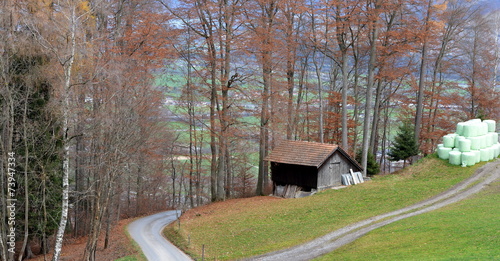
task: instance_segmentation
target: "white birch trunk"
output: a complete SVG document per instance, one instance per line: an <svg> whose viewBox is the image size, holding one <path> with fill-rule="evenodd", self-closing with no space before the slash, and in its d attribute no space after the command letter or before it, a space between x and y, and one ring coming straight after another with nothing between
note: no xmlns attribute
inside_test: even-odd
<svg viewBox="0 0 500 261"><path fill-rule="evenodd" d="M63 105L63 126L62 130L65 132L63 138L64 145L63 152L63 177L62 181L63 185L62 200L62 208L60 221L56 237L56 241L55 243L53 261L58 261L61 253L65 229L67 223L69 204L69 152L70 148L69 139L67 133L69 125L69 119L70 95L69 95L71 83L71 73L74 60L76 45L76 11L74 6L71 7L70 26L70 56L67 62L63 64L64 68Z"/></svg>

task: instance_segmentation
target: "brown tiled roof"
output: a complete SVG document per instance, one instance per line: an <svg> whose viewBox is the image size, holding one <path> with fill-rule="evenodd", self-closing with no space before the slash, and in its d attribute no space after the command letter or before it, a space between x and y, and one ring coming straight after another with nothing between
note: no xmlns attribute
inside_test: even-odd
<svg viewBox="0 0 500 261"><path fill-rule="evenodd" d="M299 141L283 140L278 144L270 154L265 159L265 160L274 162L290 164L309 166L320 167L328 157L334 153L338 149L338 145L322 143L312 142Z"/></svg>

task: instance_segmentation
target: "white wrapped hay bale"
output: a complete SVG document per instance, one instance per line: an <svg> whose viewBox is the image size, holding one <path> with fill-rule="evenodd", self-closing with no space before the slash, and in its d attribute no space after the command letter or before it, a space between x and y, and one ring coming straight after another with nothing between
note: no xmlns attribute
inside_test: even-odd
<svg viewBox="0 0 500 261"><path fill-rule="evenodd" d="M481 155L480 150L471 150L472 154L473 152L475 156L475 162L478 163L481 161Z"/></svg>
<svg viewBox="0 0 500 261"><path fill-rule="evenodd" d="M479 149L483 149L486 148L486 138L485 140L484 136L480 136L476 138L480 139L479 140Z"/></svg>
<svg viewBox="0 0 500 261"><path fill-rule="evenodd" d="M494 149L494 158L495 158L499 157L500 153L500 144L495 144L491 147Z"/></svg>
<svg viewBox="0 0 500 261"><path fill-rule="evenodd" d="M454 146L455 148L459 148L460 144L459 146L460 141L466 139L464 136L456 136L454 140Z"/></svg>
<svg viewBox="0 0 500 261"><path fill-rule="evenodd" d="M458 135L463 136L464 125L465 125L467 124L463 122L459 122L457 125L456 132Z"/></svg>
<svg viewBox="0 0 500 261"><path fill-rule="evenodd" d="M459 140L459 145L458 147L461 152L469 152L471 149L471 140L464 138Z"/></svg>
<svg viewBox="0 0 500 261"><path fill-rule="evenodd" d="M497 137L494 132L490 132L486 135L488 135L489 139L490 146L494 146L492 145L496 144L495 138Z"/></svg>
<svg viewBox="0 0 500 261"><path fill-rule="evenodd" d="M463 126L463 134L461 134L465 137L473 137L478 136L477 133L477 128L476 124L468 122L466 122Z"/></svg>
<svg viewBox="0 0 500 261"><path fill-rule="evenodd" d="M481 161L489 161L490 159L490 150L489 150L485 148L486 149L481 149L480 152L481 157Z"/></svg>
<svg viewBox="0 0 500 261"><path fill-rule="evenodd" d="M488 147L488 143L486 135L481 135L483 136L479 136L480 140L480 148L483 149L487 147Z"/></svg>
<svg viewBox="0 0 500 261"><path fill-rule="evenodd" d="M498 133L494 132L490 132L486 135L488 136L490 146L491 146L498 143Z"/></svg>
<svg viewBox="0 0 500 261"><path fill-rule="evenodd" d="M489 150L488 151L488 156L489 160L493 160L495 157L495 149L491 146L485 149Z"/></svg>
<svg viewBox="0 0 500 261"><path fill-rule="evenodd" d="M459 151L451 151L449 154L449 163L453 165L460 165L462 164L462 160L461 157L462 153Z"/></svg>
<svg viewBox="0 0 500 261"><path fill-rule="evenodd" d="M483 122L487 124L488 128L488 132L495 132L496 130L496 122L493 120L484 120Z"/></svg>
<svg viewBox="0 0 500 261"><path fill-rule="evenodd" d="M438 148L438 156L440 159L444 159L445 160L449 159L449 154L452 150L452 148L443 147L439 147L441 148Z"/></svg>
<svg viewBox="0 0 500 261"><path fill-rule="evenodd" d="M481 137L480 135L481 141L481 147L482 149L486 148L490 146L489 141L489 137L486 135L482 135Z"/></svg>
<svg viewBox="0 0 500 261"><path fill-rule="evenodd" d="M443 141L444 147L451 148L453 148L455 143L455 136L453 135L447 135L443 137Z"/></svg>
<svg viewBox="0 0 500 261"><path fill-rule="evenodd" d="M472 166L477 163L476 161L476 157L475 153L471 152L465 152L461 154L462 160L462 165L468 166Z"/></svg>
<svg viewBox="0 0 500 261"><path fill-rule="evenodd" d="M482 122L480 125L480 135L486 135L488 132L488 128L489 128L487 123L486 122Z"/></svg>
<svg viewBox="0 0 500 261"><path fill-rule="evenodd" d="M481 138L479 137L470 137L468 138L471 142L471 150L477 150L481 149Z"/></svg>

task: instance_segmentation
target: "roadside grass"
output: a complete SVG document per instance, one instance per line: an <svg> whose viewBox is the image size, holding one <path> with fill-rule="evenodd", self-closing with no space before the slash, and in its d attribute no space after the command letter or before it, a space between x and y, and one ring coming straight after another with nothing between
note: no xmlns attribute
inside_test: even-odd
<svg viewBox="0 0 500 261"><path fill-rule="evenodd" d="M177 225L169 226L166 230L169 238L176 234L172 241L194 258L201 258L203 246L205 248L204 257L208 259L229 260L244 258L286 248L303 243L342 227L370 217L395 210L421 201L448 189L473 174L482 164L466 168L451 165L433 155L395 174L375 177L372 181L338 190L328 190L309 197L298 199L281 199L270 197L257 197L246 199L229 200L190 210L182 216L180 230Z"/></svg>
<svg viewBox="0 0 500 261"><path fill-rule="evenodd" d="M423 214L393 223L373 231L352 243L315 260L435 260L500 260L500 224L499 220L500 212L500 182L490 184L487 188L471 198L456 203L435 211Z"/></svg>

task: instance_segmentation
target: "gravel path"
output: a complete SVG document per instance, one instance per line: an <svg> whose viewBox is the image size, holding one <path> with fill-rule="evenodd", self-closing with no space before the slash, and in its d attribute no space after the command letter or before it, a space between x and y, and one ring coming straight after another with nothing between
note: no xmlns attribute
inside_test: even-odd
<svg viewBox="0 0 500 261"><path fill-rule="evenodd" d="M323 255L329 253L342 246L352 242L360 237L373 230L397 221L403 219L438 209L445 206L462 200L478 192L491 183L500 178L500 160L488 163L479 169L473 176L458 184L449 190L429 199L401 209L367 219L332 232L322 237L313 240L307 243L290 248L247 259L248 260L291 261L309 260Z"/></svg>
<svg viewBox="0 0 500 261"><path fill-rule="evenodd" d="M167 211L159 213L136 220L128 225L128 230L132 238L138 243L147 259L151 261L191 261L192 259L168 241L162 235L163 228L177 219L178 211L172 210L174 211Z"/></svg>

